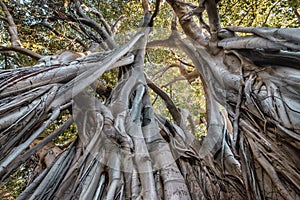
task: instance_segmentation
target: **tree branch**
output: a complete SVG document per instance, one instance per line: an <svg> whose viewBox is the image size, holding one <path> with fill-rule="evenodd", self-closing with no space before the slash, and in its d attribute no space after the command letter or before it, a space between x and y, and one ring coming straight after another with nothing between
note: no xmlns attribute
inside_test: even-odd
<svg viewBox="0 0 300 200"><path fill-rule="evenodd" d="M113 49L117 47L117 46L113 40L103 28L97 23L91 19L87 18L80 18L77 20L88 26L92 28L103 37L103 39L107 44L110 49Z"/></svg>
<svg viewBox="0 0 300 200"><path fill-rule="evenodd" d="M98 33L100 34L100 35L107 44L110 49L113 49L117 47L117 46L111 37L107 32L107 31L102 28L99 24L87 16L84 12L81 6L79 1L77 0L75 2L76 8L79 14L82 18L81 18L77 20L92 28Z"/></svg>
<svg viewBox="0 0 300 200"><path fill-rule="evenodd" d="M195 68L195 66L184 61L176 55L174 51L171 50L171 52L174 56L176 59L177 60L182 64L187 65L185 66L189 66Z"/></svg>
<svg viewBox="0 0 300 200"><path fill-rule="evenodd" d="M156 0L155 6L155 10L152 16L151 17L149 24L150 27L153 27L154 23L154 18L158 15L160 6L161 0Z"/></svg>
<svg viewBox="0 0 300 200"><path fill-rule="evenodd" d="M175 47L175 46L172 39L169 38L165 40L156 40L149 42L148 41L147 48L154 48L159 46L162 47L167 47L171 48Z"/></svg>
<svg viewBox="0 0 300 200"><path fill-rule="evenodd" d="M8 22L7 18L0 16L0 20L5 22L8 23Z"/></svg>
<svg viewBox="0 0 300 200"><path fill-rule="evenodd" d="M151 10L148 0L142 0L142 5L144 12L144 16L147 12L148 14Z"/></svg>
<svg viewBox="0 0 300 200"><path fill-rule="evenodd" d="M204 1L205 8L208 15L209 21L210 30L211 36L211 40L212 42L216 42L218 38L217 39L217 34L221 26L220 27L220 22L219 15L217 7L216 2L212 0L204 0ZM203 0L202 0L199 2L203 1Z"/></svg>
<svg viewBox="0 0 300 200"><path fill-rule="evenodd" d="M7 21L9 25L8 30L10 34L11 39L11 43L13 47L14 46L22 47L22 45L19 39L18 34L17 27L15 23L14 22L13 18L8 10L6 6L3 2L4 1L0 0L0 3L5 14L7 19Z"/></svg>
<svg viewBox="0 0 300 200"><path fill-rule="evenodd" d="M92 32L86 29L82 23L80 23L80 22L76 17L72 16L70 16L74 22L78 22L78 24L79 28L73 24L70 25L73 29L77 31L79 34L87 37L91 40L100 45L104 50L108 50L110 48L108 48L106 43L105 43L101 37L99 38L95 36Z"/></svg>
<svg viewBox="0 0 300 200"><path fill-rule="evenodd" d="M297 17L298 21L299 23L300 21L300 16L299 12L295 9L294 11Z"/></svg>
<svg viewBox="0 0 300 200"><path fill-rule="evenodd" d="M171 114L173 119L176 123L176 124L180 126L181 124L181 115L179 110L174 103L170 97L162 90L157 86L149 79L146 76L147 83L150 88L163 99L167 107Z"/></svg>
<svg viewBox="0 0 300 200"><path fill-rule="evenodd" d="M121 15L116 21L112 27L111 29L112 35L113 37L115 34L119 28L123 20L126 19L125 15Z"/></svg>
<svg viewBox="0 0 300 200"><path fill-rule="evenodd" d="M14 51L20 53L31 57L37 60L43 57L39 54L35 52L25 48L18 46L12 46L8 47L4 46L0 46L0 52Z"/></svg>
<svg viewBox="0 0 300 200"><path fill-rule="evenodd" d="M175 67L179 67L177 66L179 65L174 63L170 65L159 70L152 75L154 77L155 77L153 80L154 81L163 76L163 74L169 70L170 69ZM154 76L159 75L157 77Z"/></svg>
<svg viewBox="0 0 300 200"><path fill-rule="evenodd" d="M105 30L109 33L107 34L112 35L112 31L111 31L112 29L110 25L108 23L104 18L102 14L97 10L93 8L87 7L87 6L83 4L82 6L84 10L88 12L89 10L92 14L93 13L99 17L99 19L104 27L105 27Z"/></svg>
<svg viewBox="0 0 300 200"><path fill-rule="evenodd" d="M71 39L69 40L74 40L78 43L83 47L85 48L83 49L87 49L87 47L84 42L77 37L67 36L66 35L59 32L53 28L50 24L46 22L41 22L43 23L39 23L43 26L49 29L50 30L56 35L61 37Z"/></svg>
<svg viewBox="0 0 300 200"><path fill-rule="evenodd" d="M167 0L167 2L171 5L177 16L179 20L181 26L186 35L189 36L189 37L200 45L202 46L206 46L208 45L208 41L205 38L203 34L202 30L195 22L192 18L191 19L190 13L187 7L182 5L182 2L178 0Z"/></svg>

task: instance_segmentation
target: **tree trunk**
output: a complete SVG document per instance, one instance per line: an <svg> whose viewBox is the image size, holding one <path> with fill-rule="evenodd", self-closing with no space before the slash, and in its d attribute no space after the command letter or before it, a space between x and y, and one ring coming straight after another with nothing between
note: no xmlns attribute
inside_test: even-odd
<svg viewBox="0 0 300 200"><path fill-rule="evenodd" d="M172 43L172 47L180 49L189 56L199 73L205 89L208 121L208 134L201 143L188 130L183 114L170 102L169 107L175 124L155 112L150 102L148 84L155 91L155 87L144 77L144 57L150 28L145 27L126 44L113 50L102 53L94 53L63 64L52 57L49 62L44 59L37 66L0 72L0 131L1 154L0 159L0 177L2 181L22 163L66 128L62 127L34 146L28 147L59 115L62 110L72 108L72 118L68 125L74 120L78 129L78 138L67 148L46 168L38 174L17 199L184 199L300 199L299 152L300 143L299 130L300 119L299 64L299 29L244 29L240 27L228 27L227 31L231 33L229 38L217 39L222 33L214 18L218 19L215 12L208 12L211 25L211 40L205 40L198 26L191 18L187 18L187 9L176 1L169 1L179 19L181 26L191 42L181 39L175 28L169 39ZM94 95L95 91L90 87L105 71L121 66L122 75L118 83L105 103L99 101ZM232 32L242 32L253 33L252 37L238 37ZM221 112L220 105L224 107L227 112ZM214 8L211 2L205 7Z"/></svg>

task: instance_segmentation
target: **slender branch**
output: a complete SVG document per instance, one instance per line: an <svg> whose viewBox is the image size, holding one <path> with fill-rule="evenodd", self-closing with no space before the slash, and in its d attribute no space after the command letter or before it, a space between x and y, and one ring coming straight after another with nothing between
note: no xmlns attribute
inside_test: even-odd
<svg viewBox="0 0 300 200"><path fill-rule="evenodd" d="M178 2L181 4L185 6L187 6L193 9L196 9L198 7L196 5L190 2Z"/></svg>
<svg viewBox="0 0 300 200"><path fill-rule="evenodd" d="M117 46L110 36L108 34L99 24L92 20L87 18L80 18L77 20L88 26L92 28L103 37L104 40L107 44L110 49L113 49L117 47Z"/></svg>
<svg viewBox="0 0 300 200"><path fill-rule="evenodd" d="M47 28L52 31L55 35L62 37L67 38L71 40L73 40L80 44L83 48L84 46L84 49L87 49L87 47L84 42L77 37L67 36L66 35L61 33L53 28L50 24L46 22L41 22L43 23L39 23L43 26Z"/></svg>
<svg viewBox="0 0 300 200"><path fill-rule="evenodd" d="M182 73L182 76L176 77L168 83L162 86L162 88L166 87L178 81L180 81L187 80L190 84L196 80L196 78L198 78L200 76L198 71L196 70L193 71L189 73L186 73L184 76Z"/></svg>
<svg viewBox="0 0 300 200"><path fill-rule="evenodd" d="M77 20L92 28L98 33L101 35L101 36L105 41L110 49L113 49L117 47L117 46L111 37L107 32L107 31L102 28L99 24L87 16L84 12L80 4L80 1L78 0L75 1L76 8L79 14L82 18L81 18Z"/></svg>
<svg viewBox="0 0 300 200"><path fill-rule="evenodd" d="M14 51L20 53L31 57L37 60L43 57L39 54L35 52L25 48L18 46L12 46L8 47L4 46L0 46L0 52Z"/></svg>
<svg viewBox="0 0 300 200"><path fill-rule="evenodd" d="M0 16L0 20L5 22L8 23L8 22L7 18Z"/></svg>
<svg viewBox="0 0 300 200"><path fill-rule="evenodd" d="M104 27L105 27L105 30L109 33L107 34L112 35L112 31L111 31L112 29L110 25L108 23L104 18L102 14L97 10L93 8L87 7L87 6L83 4L83 5L80 6L83 7L84 10L88 12L89 10L92 14L93 13L99 17L99 19Z"/></svg>
<svg viewBox="0 0 300 200"><path fill-rule="evenodd" d="M85 28L81 22L80 24L80 22L76 17L72 16L70 16L73 21L78 22L78 24L76 24L80 27L79 28L73 24L70 25L73 29L77 31L80 35L88 37L88 38L98 44L105 50L109 50L109 48L108 48L106 43L101 39L103 38L100 38L96 37L93 33Z"/></svg>
<svg viewBox="0 0 300 200"><path fill-rule="evenodd" d="M174 56L176 60L177 60L182 64L186 65L187 66L193 67L194 69L195 66L184 61L176 55L174 51L171 50L171 52Z"/></svg>
<svg viewBox="0 0 300 200"><path fill-rule="evenodd" d="M157 86L149 79L146 76L147 83L150 88L163 99L174 120L176 123L176 124L180 126L181 124L182 119L181 116L179 109L178 110L176 106L170 97L162 90Z"/></svg>
<svg viewBox="0 0 300 200"><path fill-rule="evenodd" d="M239 19L238 26L240 26L243 22L246 16L248 16L248 14L250 10L251 9L247 9L246 13L241 14L244 15Z"/></svg>
<svg viewBox="0 0 300 200"><path fill-rule="evenodd" d="M3 2L4 1L0 0L0 3L5 14L7 19L8 24L9 24L8 30L10 34L11 39L11 43L13 47L14 46L22 47L22 45L19 39L18 34L17 27L15 23L14 22L13 18L10 13L6 6Z"/></svg>
<svg viewBox="0 0 300 200"><path fill-rule="evenodd" d="M153 81L154 81L163 76L163 74L169 70L170 69L175 67L179 67L177 66L179 65L174 63L170 65L159 70L153 74L153 78L154 77L159 74L161 74L159 76L153 79Z"/></svg>
<svg viewBox="0 0 300 200"><path fill-rule="evenodd" d="M178 31L177 27L178 19L176 15L175 11L173 11L172 14L171 28L172 32L177 31Z"/></svg>
<svg viewBox="0 0 300 200"><path fill-rule="evenodd" d="M113 25L111 29L112 35L113 37L119 28L122 22L122 21L126 19L125 15L121 15L116 21Z"/></svg>
<svg viewBox="0 0 300 200"><path fill-rule="evenodd" d="M37 60L41 58L42 56L39 54L23 47L18 36L18 33L16 24L14 22L13 18L8 9L2 0L0 0L0 3L4 12L6 16L6 20L5 20L9 25L8 30L10 34L11 40L11 45L10 47L2 46L0 44L0 52L14 51L31 57Z"/></svg>
<svg viewBox="0 0 300 200"><path fill-rule="evenodd" d="M152 16L151 17L149 24L150 27L153 27L154 23L154 18L158 15L160 6L161 0L156 0L155 9L155 10Z"/></svg>
<svg viewBox="0 0 300 200"><path fill-rule="evenodd" d="M235 110L235 114L233 120L233 148L235 151L236 147L236 144L238 139L239 131L239 125L240 111L242 103L243 94L244 88L244 82L243 78L240 81L240 86L238 92L238 97ZM242 78L243 76L244 78L243 72L242 63L241 65L240 74ZM241 59L241 63L243 62Z"/></svg>
<svg viewBox="0 0 300 200"><path fill-rule="evenodd" d="M269 11L263 23L263 25L266 24L269 18L269 16L270 16L272 11L279 2L280 4L280 1L278 0L279 1L275 2L269 10Z"/></svg>
<svg viewBox="0 0 300 200"><path fill-rule="evenodd" d="M176 77L172 80L165 84L160 87L163 88L167 88L169 85L171 87L173 83L175 83L179 81L183 81L186 80L185 77L181 76L177 77Z"/></svg>
<svg viewBox="0 0 300 200"><path fill-rule="evenodd" d="M203 18L203 14L201 13L198 17L199 21L202 26L202 28L203 28L209 32L210 34L210 29L209 25L205 22Z"/></svg>
<svg viewBox="0 0 300 200"><path fill-rule="evenodd" d="M297 17L298 21L299 23L300 21L300 16L299 12L295 9L294 11Z"/></svg>

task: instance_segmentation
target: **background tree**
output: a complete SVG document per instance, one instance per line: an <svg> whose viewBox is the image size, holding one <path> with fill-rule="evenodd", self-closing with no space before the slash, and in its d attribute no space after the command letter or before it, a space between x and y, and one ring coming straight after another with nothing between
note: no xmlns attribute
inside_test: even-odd
<svg viewBox="0 0 300 200"><path fill-rule="evenodd" d="M28 186L16 199L112 199L117 198L174 199L298 199L300 194L299 159L299 54L300 31L296 28L284 28L299 26L299 1L213 1L185 2L177 0L150 2L76 1L11 2L0 1L2 9L2 43L0 47L3 69L0 73L0 150L0 177L3 182L22 165L35 171L28 178ZM201 87L205 92L206 116L199 115L199 102L188 112L181 94L187 94L195 90L193 98L201 96ZM61 135L69 126L78 131L78 135L69 136L66 142ZM201 142L195 138L205 125L208 133ZM162 101L168 111L155 112L155 108L161 108ZM179 80L187 80L192 87L183 86ZM55 124L62 124L54 130L47 128ZM40 59L34 66L22 68L17 66L32 65ZM35 164L33 154L38 158L39 164ZM278 28L264 28L255 26L272 26ZM55 138L62 141L55 144ZM239 27L243 24L249 27Z"/></svg>

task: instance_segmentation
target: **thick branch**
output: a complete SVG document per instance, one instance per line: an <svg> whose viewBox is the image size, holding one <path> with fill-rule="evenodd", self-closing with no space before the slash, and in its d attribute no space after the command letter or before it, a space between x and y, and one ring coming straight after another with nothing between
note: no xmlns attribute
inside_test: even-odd
<svg viewBox="0 0 300 200"><path fill-rule="evenodd" d="M211 37L211 41L214 42L217 40L217 34L220 28L220 23L219 14L217 8L216 2L212 0L206 0L205 2L205 6L207 14L208 14L209 22Z"/></svg>
<svg viewBox="0 0 300 200"><path fill-rule="evenodd" d="M165 40L156 40L152 41L147 44L147 48L163 47L168 47L170 48L175 47L174 43L171 41L173 40L169 38Z"/></svg>
<svg viewBox="0 0 300 200"><path fill-rule="evenodd" d="M151 10L148 0L142 0L142 5L144 12L144 14L150 12Z"/></svg>
<svg viewBox="0 0 300 200"><path fill-rule="evenodd" d="M78 94L83 91L86 87L90 85L103 73L107 70L112 68L114 63L115 63L131 49L144 34L145 33L139 33L129 42L116 50L112 52L110 52L110 55L105 58L101 63L97 63L97 65L93 67L84 73L77 77L71 81L58 91L58 95L59 97L52 102L52 106L55 107L69 101L70 99ZM98 68L100 64L102 67Z"/></svg>
<svg viewBox="0 0 300 200"><path fill-rule="evenodd" d="M250 33L260 36L262 40L263 39L268 40L268 43L275 43L270 46L281 46L284 50L287 48L299 51L300 49L299 43L300 41L300 30L297 28L285 28L277 29L279 28L258 27L243 27L231 26L226 28L228 29L228 30L236 32ZM249 45L257 45L257 42L253 42L249 43L248 41ZM240 37L243 38L248 38L246 37Z"/></svg>
<svg viewBox="0 0 300 200"><path fill-rule="evenodd" d="M190 37L192 40L196 41L199 45L206 46L208 45L208 41L205 38L200 27L196 24L194 20L191 18L190 13L187 7L182 5L181 1L177 0L167 0L167 1L172 7L179 19L180 24L184 31L186 35Z"/></svg>

